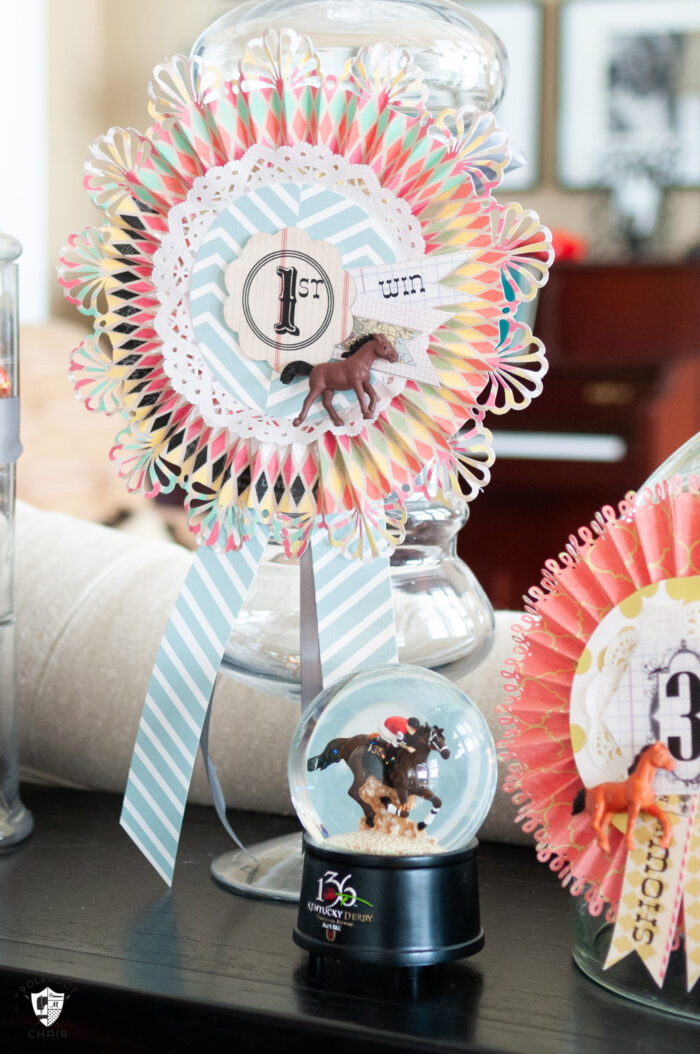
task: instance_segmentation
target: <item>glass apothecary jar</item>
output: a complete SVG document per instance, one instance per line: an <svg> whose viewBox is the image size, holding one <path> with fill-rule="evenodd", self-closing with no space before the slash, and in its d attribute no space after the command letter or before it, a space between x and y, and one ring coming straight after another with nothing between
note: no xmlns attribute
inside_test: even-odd
<svg viewBox="0 0 700 1054"><path fill-rule="evenodd" d="M692 476L700 477L700 432L697 432L669 456L648 478L640 488L640 492L647 488L653 489L654 485L664 480L679 478L686 482Z"/></svg>
<svg viewBox="0 0 700 1054"><path fill-rule="evenodd" d="M202 32L190 54L215 65L230 76L244 54L248 41L270 30L292 29L310 36L326 70L342 75L347 63L362 47L385 42L408 49L428 88L428 107L434 114L447 107L471 106L492 111L498 107L507 85L508 61L504 45L491 29L454 0L255 0L237 5ZM450 509L417 498L409 503L405 541L391 558L393 592L399 661L461 675L478 664L487 655L493 638L494 618L492 607L469 567L456 555L456 535L469 515L466 503L456 496ZM281 550L270 546L228 644L222 667L235 677L269 691L298 695L300 680L299 633L300 614L298 561L289 561Z"/></svg>
<svg viewBox="0 0 700 1054"><path fill-rule="evenodd" d="M655 983L638 955L630 954L607 969L604 968L614 929L614 923L607 920L604 912L596 917L590 913L584 895L572 899L572 954L575 962L587 976L608 990L642 1005L690 1019L696 1022L700 1021L700 980L689 993L687 989L684 940L681 936L679 946L671 952L668 967L661 988ZM685 486L692 477L700 478L700 433L696 433L666 459L638 489L639 501L645 501L644 492L654 489L665 481L680 480Z"/></svg>
<svg viewBox="0 0 700 1054"><path fill-rule="evenodd" d="M577 965L587 977L612 992L649 1008L660 1010L700 1022L700 981L690 993L686 991L686 969L683 942L671 953L663 985L659 988L638 955L630 954L606 970L604 966L614 930L614 923L606 920L605 912L597 916L590 915L584 895L571 898L572 955Z"/></svg>
<svg viewBox="0 0 700 1054"><path fill-rule="evenodd" d="M427 106L433 113L466 105L493 112L501 101L507 82L507 55L499 38L459 3L448 0L253 0L237 5L202 32L190 54L216 66L226 75L233 73L249 41L271 29L309 35L326 71L339 76L362 47L385 43L405 48L421 71L429 92ZM460 675L483 660L493 643L494 612L478 582L456 552L456 536L467 517L467 505L457 496L451 510L420 499L409 502L405 541L390 559L399 662L438 669L448 676ZM249 596L234 627L221 668L238 679L263 690L297 698L300 694L300 562L287 559L282 550L269 545ZM221 885L251 894L295 900L298 896L300 854L290 857L288 839L255 848L257 862L254 867L239 854L227 854L214 863L212 874Z"/></svg>
<svg viewBox="0 0 700 1054"><path fill-rule="evenodd" d="M494 614L490 603L472 572L456 551L457 534L468 518L468 505L457 498L449 509L419 497L407 502L406 538L391 556L391 573L399 662L441 670L445 675L461 675L478 665L490 651L494 631ZM271 545L257 573L252 590L234 626L223 661L223 669L240 680L272 692L297 696L300 690L300 561L287 559L281 549Z"/></svg>
<svg viewBox="0 0 700 1054"><path fill-rule="evenodd" d="M18 777L16 659L14 601L14 529L15 507L15 463L21 451L19 437L18 281L17 261L21 253L21 245L13 237L0 233L0 852L12 848L28 836L33 828L32 817L20 801Z"/></svg>

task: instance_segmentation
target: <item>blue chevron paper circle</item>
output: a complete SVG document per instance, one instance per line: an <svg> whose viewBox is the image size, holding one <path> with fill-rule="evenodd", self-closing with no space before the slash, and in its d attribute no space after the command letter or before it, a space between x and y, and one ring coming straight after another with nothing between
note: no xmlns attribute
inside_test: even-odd
<svg viewBox="0 0 700 1054"><path fill-rule="evenodd" d="M250 360L241 353L236 334L227 326L224 317L224 304L226 300L225 271L231 261L239 256L249 238L256 233L273 233L286 227L299 226L311 239L328 241L340 251L344 269L398 261L399 257L389 241L378 228L378 220L358 204L335 190L306 183L283 182L265 186L241 195L230 203L213 222L201 245L194 264L190 285L190 308L194 333L205 360L216 380L242 404L277 417L291 417L298 414L308 389L308 379L301 378L289 385L282 384L277 373L267 362ZM310 424L322 417L325 412L319 403L309 415ZM350 405L341 392L336 395L337 409Z"/></svg>

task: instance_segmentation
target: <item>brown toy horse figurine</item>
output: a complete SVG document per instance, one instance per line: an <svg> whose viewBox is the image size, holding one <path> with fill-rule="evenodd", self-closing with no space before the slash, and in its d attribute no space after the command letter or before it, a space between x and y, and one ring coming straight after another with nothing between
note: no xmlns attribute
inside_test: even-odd
<svg viewBox="0 0 700 1054"><path fill-rule="evenodd" d="M292 361L281 371L280 380L287 385L297 376L309 375L310 389L299 414L292 423L297 426L305 420L312 404L319 395L330 418L337 427L344 423L332 405L333 391L351 390L355 391L363 418L369 419L373 417L377 399L376 393L370 382L370 368L377 358L397 363L399 356L392 344L382 334L372 334L355 342L341 359L313 366L301 360Z"/></svg>
<svg viewBox="0 0 700 1054"><path fill-rule="evenodd" d="M408 816L408 800L410 795L416 795L429 801L433 807L428 817L417 825L422 831L432 820L443 802L427 787L427 770L426 761L431 751L436 751L444 759L449 758L450 752L445 743L444 730L435 725L418 724L415 731L406 737L407 747L393 747L377 734L369 735L361 734L348 738L338 738L330 741L321 753L309 759L306 766L309 771L322 770L335 763L345 761L354 777L347 794L363 809L368 827L374 827L375 812L359 793L368 778L373 775L383 784L397 793L400 805L399 816ZM390 808L388 798L381 801L385 808Z"/></svg>
<svg viewBox="0 0 700 1054"><path fill-rule="evenodd" d="M626 812L628 820L625 842L628 850L634 849L634 827L640 811L645 811L659 820L664 831L660 845L665 849L669 846L672 832L671 823L655 800L652 784L656 770L660 768L671 771L675 766L675 762L665 744L657 740L640 751L629 768L628 780L599 784L589 789L583 788L577 794L572 811L575 815L585 809L589 813L599 846L606 854L610 849L607 830L613 814Z"/></svg>

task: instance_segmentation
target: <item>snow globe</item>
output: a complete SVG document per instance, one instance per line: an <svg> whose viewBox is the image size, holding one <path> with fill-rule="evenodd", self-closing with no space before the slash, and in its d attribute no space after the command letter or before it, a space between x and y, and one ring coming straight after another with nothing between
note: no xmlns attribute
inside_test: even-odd
<svg viewBox="0 0 700 1054"><path fill-rule="evenodd" d="M458 687L437 673L413 666L391 664L371 668L332 684L306 709L293 737L289 757L289 781L293 804L306 831L303 879L295 941L312 955L385 965L420 966L470 956L484 945L478 903L475 836L493 801L497 775L495 747L487 723L475 705Z"/></svg>

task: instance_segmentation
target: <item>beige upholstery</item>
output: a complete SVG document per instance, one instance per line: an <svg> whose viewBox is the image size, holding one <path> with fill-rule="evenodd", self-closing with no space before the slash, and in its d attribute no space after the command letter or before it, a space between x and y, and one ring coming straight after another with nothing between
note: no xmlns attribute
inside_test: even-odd
<svg viewBox="0 0 700 1054"><path fill-rule="evenodd" d="M159 642L193 554L175 545L138 539L117 531L19 503L16 530L16 585L21 773L24 778L83 788L123 791L144 696ZM297 704L281 698L268 696L220 675L216 692L210 744L229 806L282 813L291 813L286 777L286 752L299 715ZM481 668L460 682L488 719L496 739L500 732L493 708L502 698L501 666L511 651L509 628L516 615L506 612L498 614L496 640L491 654ZM513 822L514 809L500 791L482 834L485 838L527 841ZM198 758L190 800L208 802L210 798L203 767Z"/></svg>

